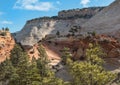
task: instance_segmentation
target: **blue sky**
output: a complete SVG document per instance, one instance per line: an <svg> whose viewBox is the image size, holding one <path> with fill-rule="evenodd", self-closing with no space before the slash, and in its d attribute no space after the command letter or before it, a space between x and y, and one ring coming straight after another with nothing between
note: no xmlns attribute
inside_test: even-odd
<svg viewBox="0 0 120 85"><path fill-rule="evenodd" d="M106 6L113 2L115 0L1 0L0 3L0 28L5 27L9 27L11 32L15 32L21 30L25 24L27 20L28 20L39 17L46 16L53 16L57 15L58 11L63 10L71 9L76 8L92 7L95 6Z"/></svg>

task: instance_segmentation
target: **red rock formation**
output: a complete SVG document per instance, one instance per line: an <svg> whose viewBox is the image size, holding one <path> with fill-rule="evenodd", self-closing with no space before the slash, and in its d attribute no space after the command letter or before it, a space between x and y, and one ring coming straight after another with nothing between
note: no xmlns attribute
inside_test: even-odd
<svg viewBox="0 0 120 85"><path fill-rule="evenodd" d="M14 48L15 42L13 38L12 38L10 33L8 32L7 31L5 36L0 35L0 62L2 62L7 58L9 58L11 50ZM0 32L1 34L1 30Z"/></svg>
<svg viewBox="0 0 120 85"><path fill-rule="evenodd" d="M72 56L73 54L74 59L79 59L85 56L85 52L88 47L88 44L91 43L98 43L106 54L107 54L107 57L112 58L116 58L120 57L120 43L116 40L113 38L103 35L99 35L97 36L87 37L83 39L70 39L66 38L66 40L60 40L52 41L49 43L48 44L49 40L47 43L45 41L44 44L46 46L52 45L50 46L53 47L49 49L56 53L60 56L62 56L62 52L61 54L60 50L63 50L64 47L69 47L71 50Z"/></svg>
<svg viewBox="0 0 120 85"><path fill-rule="evenodd" d="M118 41L111 37L109 37L105 35L99 35L95 36L90 36L79 38L69 37L71 38L62 39L58 38L58 40L54 39L50 41L50 40L48 41L44 40L46 41L42 41L42 44L48 56L48 58L49 60L57 62L61 60L60 57L62 56L62 52L61 52L64 48L65 47L71 48L70 49L71 53L73 57L73 59L77 60L80 59L84 59L86 51L86 50L88 47L89 43L98 43L106 54L107 54L107 58L119 58L120 56L120 43ZM31 48L25 50L27 51L29 56L30 56L30 58L31 60L33 56L37 59L39 56L38 47L39 47L37 44L35 45Z"/></svg>

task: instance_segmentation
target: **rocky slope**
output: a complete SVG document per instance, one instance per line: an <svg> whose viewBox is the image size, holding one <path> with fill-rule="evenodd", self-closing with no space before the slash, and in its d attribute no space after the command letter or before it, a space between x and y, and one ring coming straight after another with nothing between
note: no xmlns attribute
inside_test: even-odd
<svg viewBox="0 0 120 85"><path fill-rule="evenodd" d="M0 62L4 61L6 58L9 58L11 50L14 48L15 42L13 38L12 38L10 33L7 31L0 31ZM4 33L5 33L5 34L4 35Z"/></svg>
<svg viewBox="0 0 120 85"><path fill-rule="evenodd" d="M97 43L99 44L103 51L103 53L104 51L106 55L105 58L107 60L116 60L111 63L115 63L116 62L118 66L120 63L120 42L106 35L98 35L94 36L86 35L88 36L84 36L80 37L82 36L64 37L54 38L48 39L44 39L44 40L40 42L44 48L48 56L48 59L52 62L49 64L54 65L55 65L61 61L61 57L63 53L62 52L63 48L66 47L70 48L70 51L74 60L81 60L85 58L86 49L88 48L88 44L91 43L95 43L93 44ZM26 50L28 53L31 59L33 56L37 58L39 57L38 47L38 44L34 45L33 47Z"/></svg>
<svg viewBox="0 0 120 85"><path fill-rule="evenodd" d="M74 36L76 37L71 37L67 38L69 37L64 37L64 39L62 38L53 39L46 41L43 42L45 46L49 47L49 48L61 56L63 56L59 54L61 54L60 50L63 50L64 47L67 47L71 49L71 53L73 54L73 58L76 59L82 59L80 58L85 57L86 49L88 48L88 44L91 43L98 43L106 54L108 58L117 58L119 57L120 59L120 42L116 40L115 39L110 37L106 35L105 35L89 36L89 35L85 37L80 37L80 36L78 37Z"/></svg>
<svg viewBox="0 0 120 85"><path fill-rule="evenodd" d="M61 55L60 57L58 48L53 47L53 45L51 44L47 45L49 44L43 43L42 42L42 47L45 51L48 57L48 59L52 62L48 63L53 66L57 64L61 61ZM40 55L41 55L38 49L41 47L39 45L40 43L36 44L32 47L30 48L25 48L23 49L27 52L30 59L31 61L33 57L37 59L41 57ZM56 53L56 51L57 51L57 52Z"/></svg>
<svg viewBox="0 0 120 85"><path fill-rule="evenodd" d="M84 32L95 31L96 31L96 32L101 34L102 33L111 35L116 37L120 39L120 22L119 24L120 20L120 8L119 10L120 6L120 0L115 0L112 4L107 7L93 17L87 22L86 23L82 25L83 29L82 31Z"/></svg>
<svg viewBox="0 0 120 85"><path fill-rule="evenodd" d="M84 60L85 58L86 49L88 48L88 44L90 43L94 43L94 44L98 43L102 49L106 54L107 55L102 58L107 62L104 65L105 69L108 70L115 72L120 72L120 68L119 70L120 64L120 42L106 35L100 35L92 36L86 35L88 36L84 36L80 37L82 36L64 37L54 38L47 40L49 39L42 41L43 46L51 51L49 55L48 53L49 58L51 59L52 63L53 66L59 63L59 61L58 63L60 57L61 57L63 53L62 52L63 48L66 47L70 48L70 51L72 55L72 58L75 60ZM56 71L56 76L61 78L65 80L66 81L71 80L71 77L70 76L64 67L63 66L60 70L59 68L57 73ZM55 67L58 68L60 67Z"/></svg>
<svg viewBox="0 0 120 85"><path fill-rule="evenodd" d="M16 33L14 37L15 37L16 41L26 48L28 53L31 58L34 56L37 58L39 57L39 53L37 49L38 48L37 43L42 41L42 43L50 60L52 60L56 62L60 61L60 56L62 56L62 54L60 51L65 47L69 47L71 50L71 52L75 60L78 59L83 59L85 56L85 52L90 42L95 43L99 43L103 50L107 55L108 58L118 58L118 60L119 60L120 56L120 45L119 41L113 38L112 34L117 35L118 39L120 35L119 30L119 18L120 18L119 14L120 10L119 9L120 5L120 1L118 0L117 0L109 6L103 9L99 8L87 8L79 10L75 10L63 11L59 12L59 15L55 17L48 17L38 18L27 21L27 22L24 27L20 32ZM91 32L95 31L99 34L105 34L103 35L96 36L91 38L90 36L86 37L87 36L80 36L79 33L80 35L79 31L75 32L76 35L71 37L65 35L71 34L70 33L71 28L80 28L81 26L82 24L82 27L80 31L82 33ZM60 36L56 35L59 30L59 35ZM107 36L110 34L112 36ZM118 61L116 61L114 62L120 62Z"/></svg>
<svg viewBox="0 0 120 85"><path fill-rule="evenodd" d="M75 26L79 27L80 26L87 21L93 16L97 13L103 9L103 7L101 8L102 7L97 7L95 8L88 8L79 10L75 9L77 10L66 11L65 14L63 10L61 13L62 13L64 17L61 17L61 15L54 17L50 17L52 18L48 17L38 18L31 20L27 21L27 22L21 31L15 34L15 39L16 37L17 42L22 43L20 44L25 45L32 46L43 38L47 35L49 34L51 36L55 35L59 30L60 35L64 35L63 36L69 33L69 30ZM67 14L67 12L70 12L70 15ZM75 13L78 12L78 14ZM75 14L77 15L74 15Z"/></svg>

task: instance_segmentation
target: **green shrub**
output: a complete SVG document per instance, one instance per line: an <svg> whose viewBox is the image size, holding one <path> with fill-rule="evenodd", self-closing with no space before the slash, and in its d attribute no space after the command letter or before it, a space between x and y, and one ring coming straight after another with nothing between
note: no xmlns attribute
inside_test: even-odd
<svg viewBox="0 0 120 85"><path fill-rule="evenodd" d="M9 31L9 28L7 27L6 26L5 31Z"/></svg>
<svg viewBox="0 0 120 85"><path fill-rule="evenodd" d="M6 36L8 34L5 32L1 32L3 33L0 33L1 36Z"/></svg>

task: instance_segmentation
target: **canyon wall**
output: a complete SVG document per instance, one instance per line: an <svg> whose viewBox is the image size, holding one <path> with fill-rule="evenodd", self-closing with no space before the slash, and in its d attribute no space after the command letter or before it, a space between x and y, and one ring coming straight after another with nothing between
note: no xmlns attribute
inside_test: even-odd
<svg viewBox="0 0 120 85"><path fill-rule="evenodd" d="M89 20L84 24L82 26L83 29L81 30L84 32L88 32L92 31L91 32L95 31L99 34L107 34L111 36L113 36L119 39L120 41L120 0L115 0L114 2L107 7L105 8Z"/></svg>
<svg viewBox="0 0 120 85"><path fill-rule="evenodd" d="M52 35L56 35L57 32L59 31L60 35L63 35L64 36L64 35L67 35L69 32L70 29L73 28L74 26L80 26L86 22L87 21L93 16L97 13L102 9L103 9L103 7L86 8L86 9L80 9L78 10L77 8L76 10L71 10L71 11L68 11L68 13L66 11L65 14L63 14L63 11L59 12L58 16L53 16L53 17L42 17L42 18L36 18L36 19L32 19L32 20L27 21L27 22L21 31L15 34L15 36L14 36L16 40L18 43L21 43L23 45L33 46L36 43L46 36L46 35L51 35L52 36ZM64 16L67 16L63 18L63 17L61 17L61 14L63 14ZM77 10L78 14L76 13L76 10ZM70 13L72 11L73 14ZM73 16L73 14L77 14ZM78 15L77 17L76 15ZM78 17L81 16L81 17ZM66 14L67 13L67 14ZM87 16L86 16L87 15ZM71 16L71 17L70 17Z"/></svg>

